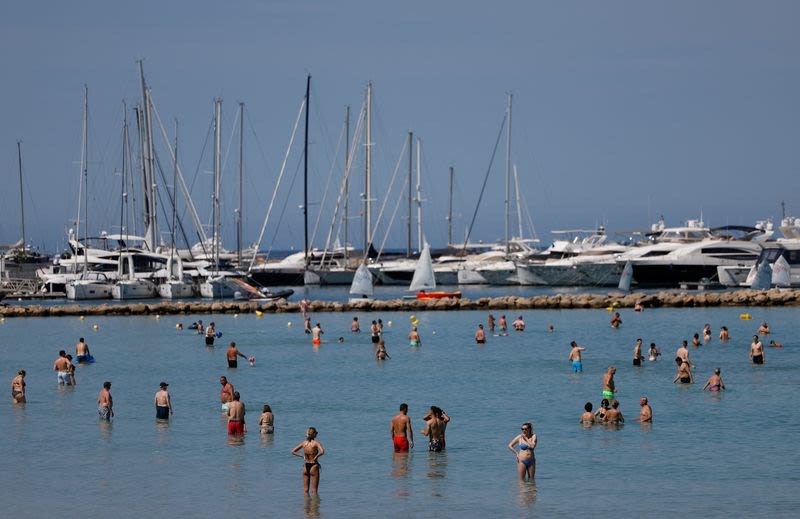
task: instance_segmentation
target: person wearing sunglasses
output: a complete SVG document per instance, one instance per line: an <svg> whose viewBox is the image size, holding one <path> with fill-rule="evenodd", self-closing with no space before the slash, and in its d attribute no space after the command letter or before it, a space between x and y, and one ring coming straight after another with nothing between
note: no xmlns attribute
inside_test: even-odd
<svg viewBox="0 0 800 519"><path fill-rule="evenodd" d="M514 453L517 460L518 472L520 480L532 480L535 476L536 462L534 452L537 442L537 437L533 430L532 425L529 421L521 425L521 434L517 435L508 445L508 448ZM514 447L518 445L519 451Z"/></svg>

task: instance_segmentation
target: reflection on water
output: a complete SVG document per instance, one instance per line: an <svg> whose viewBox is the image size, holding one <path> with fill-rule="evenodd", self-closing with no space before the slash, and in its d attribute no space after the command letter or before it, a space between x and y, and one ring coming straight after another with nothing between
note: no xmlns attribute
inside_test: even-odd
<svg viewBox="0 0 800 519"><path fill-rule="evenodd" d="M640 430L643 432L648 433L652 431L652 422L640 422Z"/></svg>
<svg viewBox="0 0 800 519"><path fill-rule="evenodd" d="M166 419L160 419L156 418L154 422L154 428L157 433L157 439L159 444L165 444L168 440L168 435L166 434L169 430L170 420Z"/></svg>
<svg viewBox="0 0 800 519"><path fill-rule="evenodd" d="M442 480L446 479L447 475L447 469L448 461L446 451L440 452L429 452L428 459L428 471L426 475L429 480L431 480L431 495L435 497L442 497L446 494L443 489L444 483Z"/></svg>
<svg viewBox="0 0 800 519"><path fill-rule="evenodd" d="M260 433L260 447L262 448L266 448L271 446L274 442L274 434L270 434Z"/></svg>
<svg viewBox="0 0 800 519"><path fill-rule="evenodd" d="M394 495L397 497L408 497L410 494L409 484L410 474L410 453L393 453L393 459L391 476L397 480L396 482L398 486L395 488Z"/></svg>
<svg viewBox="0 0 800 519"><path fill-rule="evenodd" d="M321 500L318 495L305 495L304 502L304 512L307 518L314 519L320 517L320 510Z"/></svg>
<svg viewBox="0 0 800 519"><path fill-rule="evenodd" d="M245 435L228 435L227 440L227 445L236 447L245 445Z"/></svg>
<svg viewBox="0 0 800 519"><path fill-rule="evenodd" d="M100 439L106 441L110 441L113 429L113 423L111 420L107 420L98 418L98 427L100 435Z"/></svg>
<svg viewBox="0 0 800 519"><path fill-rule="evenodd" d="M522 508L530 508L535 504L538 496L537 486L536 485L535 480L526 481L520 480L518 483L519 487L518 500L517 498L518 505Z"/></svg>

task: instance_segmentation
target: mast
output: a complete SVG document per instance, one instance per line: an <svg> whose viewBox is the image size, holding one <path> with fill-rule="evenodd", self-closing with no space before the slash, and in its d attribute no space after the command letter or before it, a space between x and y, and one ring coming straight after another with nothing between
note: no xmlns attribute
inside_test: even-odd
<svg viewBox="0 0 800 519"><path fill-rule="evenodd" d="M88 85L84 85L85 94L84 99L83 134L82 166L85 198L84 209L84 241L83 245L84 265L84 275L88 270Z"/></svg>
<svg viewBox="0 0 800 519"><path fill-rule="evenodd" d="M121 195L120 220L120 234L124 234L127 235L127 229L125 215L126 215L127 203L126 183L127 179L127 158L126 154L127 150L126 144L128 139L127 114L127 108L126 103L123 99L123 144L122 161L121 184Z"/></svg>
<svg viewBox="0 0 800 519"><path fill-rule="evenodd" d="M215 130L214 153L214 180L212 218L214 228L212 241L213 251L213 257L216 271L219 271L219 252L221 228L220 210L220 188L221 166L221 108L222 100L218 98L215 101Z"/></svg>
<svg viewBox="0 0 800 519"><path fill-rule="evenodd" d="M243 174L244 152L244 103L240 101L240 125L239 162L239 200L238 207L236 211L237 221L237 257L239 268L241 268L242 262L242 248L243 204Z"/></svg>
<svg viewBox="0 0 800 519"><path fill-rule="evenodd" d="M344 190L345 194L344 207L344 253L345 265L348 265L348 241L349 195L349 178L348 174L349 168L350 127L350 105L346 106L345 119L345 146L344 163L345 185Z"/></svg>
<svg viewBox="0 0 800 519"><path fill-rule="evenodd" d="M452 206L453 196L454 174L454 168L451 166L449 169L449 185L448 208L448 247L453 243L452 238Z"/></svg>
<svg viewBox="0 0 800 519"><path fill-rule="evenodd" d="M507 99L507 130L506 151L505 174L505 190L504 211L505 226L504 224L505 252L507 256L510 253L509 240L509 220L510 186L511 164L511 138L512 116L512 103L513 95L509 93Z"/></svg>
<svg viewBox="0 0 800 519"><path fill-rule="evenodd" d="M372 159L371 155L372 141L372 82L369 81L367 87L366 119L367 117L366 134L365 163L365 188L364 201L365 205L364 212L365 218L364 229L365 233L364 238L364 256L368 256L371 239L371 163Z"/></svg>
<svg viewBox="0 0 800 519"><path fill-rule="evenodd" d="M308 267L308 251L309 247L308 238L308 149L310 102L310 95L311 75L307 75L305 118L304 147L304 200L303 205L304 227L304 265Z"/></svg>
<svg viewBox="0 0 800 519"><path fill-rule="evenodd" d="M22 165L21 146L21 142L20 140L17 141L18 155L18 162L20 193L21 226L22 238L22 251L23 255L26 255L26 251L25 244L26 246L25 226L24 207L23 184Z"/></svg>
<svg viewBox="0 0 800 519"><path fill-rule="evenodd" d="M413 194L412 196L413 166L413 132L409 130L408 135L408 211L407 234L407 257L411 257L412 237L412 223L413 219L412 208Z"/></svg>
<svg viewBox="0 0 800 519"><path fill-rule="evenodd" d="M168 274L169 279L173 279L174 265L174 261L176 249L176 232L177 210L177 196L178 188L177 184L178 178L178 120L176 117L174 121L175 129L174 158L173 183L173 197L172 228L172 236L170 252L170 266Z"/></svg>
<svg viewBox="0 0 800 519"><path fill-rule="evenodd" d="M521 205L520 194L519 181L517 169L516 165L513 165L513 171L515 188L516 208L517 213L518 233L518 237L522 238L523 234L522 225L522 218Z"/></svg>
<svg viewBox="0 0 800 519"><path fill-rule="evenodd" d="M142 162L144 206L145 244L150 251L155 251L158 239L155 191L156 187L154 175L154 161L152 131L151 106L150 98L145 79L143 68L143 61L139 59L140 84L142 95L142 105L140 111L140 141L142 148Z"/></svg>
<svg viewBox="0 0 800 519"><path fill-rule="evenodd" d="M423 245L422 218L422 209L421 186L421 139L417 137L417 147L416 151L417 161L417 173L416 192L417 214L417 233L418 249L421 253Z"/></svg>

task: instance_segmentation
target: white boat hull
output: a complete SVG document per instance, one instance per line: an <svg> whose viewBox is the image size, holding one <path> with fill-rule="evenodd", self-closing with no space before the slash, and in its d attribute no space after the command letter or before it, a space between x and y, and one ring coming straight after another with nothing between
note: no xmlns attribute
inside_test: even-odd
<svg viewBox="0 0 800 519"><path fill-rule="evenodd" d="M121 300L147 299L156 297L156 289L154 283L148 280L142 279L128 280L117 281L112 288L112 295L114 299Z"/></svg>
<svg viewBox="0 0 800 519"><path fill-rule="evenodd" d="M234 298L241 289L238 285L233 283L228 279L223 277L205 281L200 284L200 293L203 298L221 299L228 298Z"/></svg>
<svg viewBox="0 0 800 519"><path fill-rule="evenodd" d="M307 269L304 274L304 285L352 285L355 270L338 268L336 269Z"/></svg>
<svg viewBox="0 0 800 519"><path fill-rule="evenodd" d="M182 281L172 280L163 283L158 286L158 296L164 299L178 299L194 297L195 294L193 284Z"/></svg>
<svg viewBox="0 0 800 519"><path fill-rule="evenodd" d="M457 281L459 285L487 284L487 281L481 274L470 268L464 268L458 270L457 275Z"/></svg>
<svg viewBox="0 0 800 519"><path fill-rule="evenodd" d="M112 284L96 281L76 280L66 284L66 291L67 299L72 300L87 300L108 299L112 298Z"/></svg>

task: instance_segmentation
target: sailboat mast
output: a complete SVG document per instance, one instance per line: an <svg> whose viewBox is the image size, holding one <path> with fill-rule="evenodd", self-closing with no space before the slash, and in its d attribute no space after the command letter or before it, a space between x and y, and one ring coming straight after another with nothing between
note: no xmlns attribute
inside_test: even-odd
<svg viewBox="0 0 800 519"><path fill-rule="evenodd" d="M127 235L126 217L127 203L126 183L127 181L127 158L126 154L127 150L126 144L128 139L127 108L125 101L123 99L123 135L122 170L121 174L120 225L120 235Z"/></svg>
<svg viewBox="0 0 800 519"><path fill-rule="evenodd" d="M216 270L219 271L219 254L221 227L220 210L220 193L221 159L221 109L222 99L215 99L215 131L214 154L214 183L213 198L212 219L214 227L212 244L213 248L213 257Z"/></svg>
<svg viewBox="0 0 800 519"><path fill-rule="evenodd" d="M367 120L366 131L365 164L365 192L364 196L365 210L364 209L365 219L364 256L368 255L371 238L371 164L372 158L371 154L372 144L372 82L369 81L367 87L367 99L366 116Z"/></svg>
<svg viewBox="0 0 800 519"><path fill-rule="evenodd" d="M504 213L505 223L504 227L505 231L505 252L507 256L510 252L509 241L509 215L510 193L511 156L511 138L512 116L512 103L513 95L509 93L507 100L507 130L506 151L505 174L505 198L504 203L505 215Z"/></svg>
<svg viewBox="0 0 800 519"><path fill-rule="evenodd" d="M308 238L308 149L310 102L310 95L311 75L307 75L307 81L305 111L304 151L304 200L303 205L304 227L304 265L308 266L308 251L309 247Z"/></svg>
<svg viewBox="0 0 800 519"><path fill-rule="evenodd" d="M239 150L239 201L237 211L237 257L239 268L242 264L242 248L243 204L243 173L244 151L244 103L240 101L240 126L239 130L240 135Z"/></svg>
<svg viewBox="0 0 800 519"><path fill-rule="evenodd" d="M84 85L85 92L84 99L83 132L83 141L82 164L85 200L84 207L84 241L83 245L84 265L84 273L88 272L88 85Z"/></svg>
<svg viewBox="0 0 800 519"><path fill-rule="evenodd" d="M417 147L416 151L417 165L416 199L417 207L417 240L418 250L422 252L423 243L422 220L422 209L421 186L421 139L417 137Z"/></svg>
<svg viewBox="0 0 800 519"><path fill-rule="evenodd" d="M412 195L413 187L413 132L409 130L408 135L408 211L407 234L407 257L411 257L412 239L412 228L413 216L412 209L413 193Z"/></svg>
<svg viewBox="0 0 800 519"><path fill-rule="evenodd" d="M344 191L345 195L344 206L344 253L345 265L348 265L348 235L349 213L349 177L347 174L349 166L350 128L350 106L348 105L345 112L345 144L344 163L345 185Z"/></svg>
<svg viewBox="0 0 800 519"><path fill-rule="evenodd" d="M522 238L523 234L522 225L522 220L521 203L520 196L519 179L516 165L514 165L513 170L515 189L516 207L517 213L518 233L518 237Z"/></svg>
<svg viewBox="0 0 800 519"><path fill-rule="evenodd" d="M17 140L18 154L18 169L19 173L20 197L21 222L22 242L22 251L24 255L26 252L26 245L25 226L24 207L23 184L22 166L21 145L21 141Z"/></svg>
<svg viewBox="0 0 800 519"><path fill-rule="evenodd" d="M176 232L177 210L177 201L178 185L177 187L178 175L178 119L176 118L174 122L175 128L174 158L173 181L173 203L172 226L170 256L170 268L168 273L169 279L173 278L172 274L174 270L174 258L176 250Z"/></svg>
<svg viewBox="0 0 800 519"><path fill-rule="evenodd" d="M449 185L448 208L448 247L453 243L452 238L452 207L453 195L454 173L454 168L451 166L449 169Z"/></svg>

